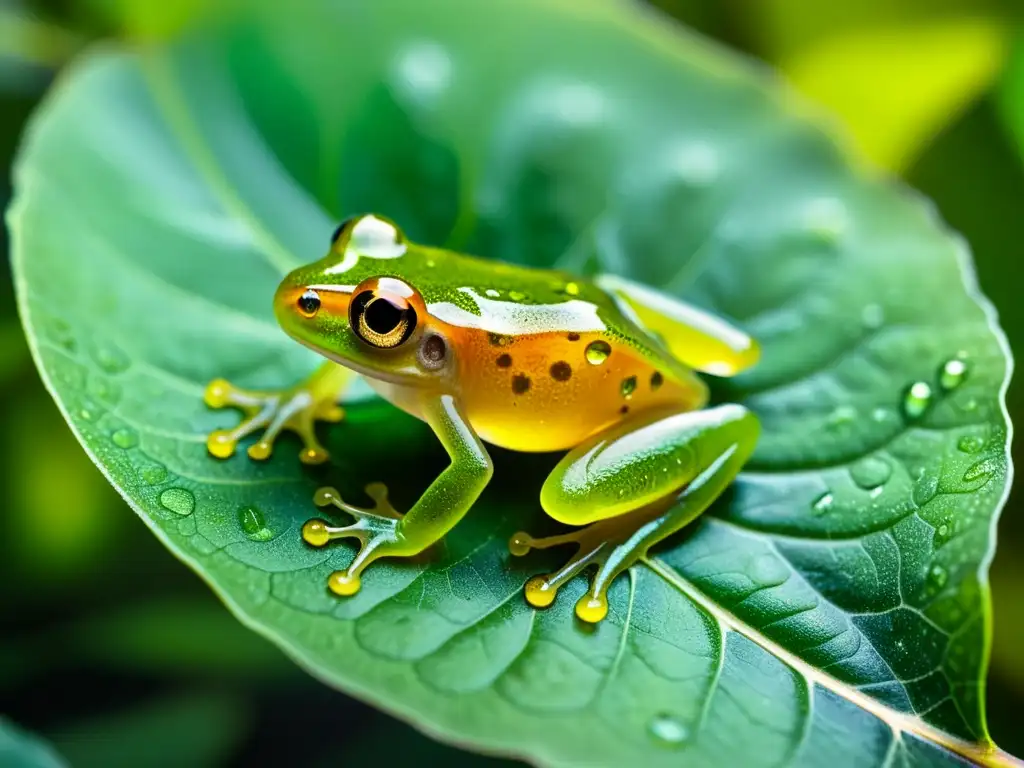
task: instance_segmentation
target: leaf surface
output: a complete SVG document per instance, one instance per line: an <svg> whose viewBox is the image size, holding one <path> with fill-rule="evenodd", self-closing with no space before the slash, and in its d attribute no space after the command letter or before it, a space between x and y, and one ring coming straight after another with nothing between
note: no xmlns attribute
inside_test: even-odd
<svg viewBox="0 0 1024 768"><path fill-rule="evenodd" d="M89 453L166 545L205 578L244 622L274 640L313 673L450 741L554 765L589 763L819 765L842 753L854 764L953 762L955 753L997 762L985 730L983 685L990 621L986 574L1009 473L1003 392L1009 365L1004 340L975 284L966 248L922 199L859 172L791 97L760 70L630 5L610 2L379 2L371 4L296 4L286 12L258 9L165 47L95 50L67 74L34 122L17 168L17 199L10 213L20 308L42 375ZM743 402L760 416L764 434L748 468L713 510L612 586L610 619L588 632L571 615L584 582L567 585L553 609L537 613L521 597L526 578L557 565L565 552L512 560L504 544L515 529L556 530L539 512L536 494L557 457L496 453L496 481L444 544L417 563L377 563L357 597L342 602L325 592L325 577L351 560L352 548L308 549L298 536L316 487L330 481L355 501L367 481L387 481L397 508L408 508L447 461L426 427L378 400L363 397L325 440L335 459L327 468L303 469L287 441L267 463L209 458L203 436L237 417L202 406L203 385L218 375L255 389L290 385L319 362L275 327L269 301L283 272L322 255L338 219L367 209L396 218L414 239L521 263L615 272L665 288L744 327L763 343L763 361L747 375L713 385L716 400Z"/></svg>

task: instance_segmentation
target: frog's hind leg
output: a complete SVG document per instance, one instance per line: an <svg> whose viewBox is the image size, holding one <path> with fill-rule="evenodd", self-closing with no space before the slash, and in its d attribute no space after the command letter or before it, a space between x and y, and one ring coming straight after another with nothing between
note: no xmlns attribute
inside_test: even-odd
<svg viewBox="0 0 1024 768"><path fill-rule="evenodd" d="M228 458L234 454L239 441L261 429L265 430L259 440L248 448L247 454L254 460L265 460L271 455L274 443L282 431L289 430L297 434L304 444L299 458L306 464L320 464L328 459L328 453L318 440L315 433L316 420L339 422L345 414L337 403L338 397L354 376L352 372L336 364L329 362L324 364L307 380L292 388L279 391L251 391L234 386L222 378L208 383L204 396L205 403L212 408L234 407L242 411L245 418L234 429L215 430L207 438L207 448L212 455L219 458Z"/></svg>
<svg viewBox="0 0 1024 768"><path fill-rule="evenodd" d="M539 539L523 532L515 533L508 544L512 555L525 556L529 551L575 543L577 552L561 570L528 580L525 589L527 601L538 608L552 604L560 587L588 568L595 568L587 593L576 603L576 616L592 624L604 619L608 610L606 593L613 580L646 554L649 548L694 520L728 487L752 452L759 430L755 416L741 406L727 405L715 409L675 415L607 436L596 436L567 455L548 479L542 499L546 511L557 519L571 523L594 521L575 532ZM624 508L630 497L636 500L633 509ZM616 497L618 505L605 504Z"/></svg>

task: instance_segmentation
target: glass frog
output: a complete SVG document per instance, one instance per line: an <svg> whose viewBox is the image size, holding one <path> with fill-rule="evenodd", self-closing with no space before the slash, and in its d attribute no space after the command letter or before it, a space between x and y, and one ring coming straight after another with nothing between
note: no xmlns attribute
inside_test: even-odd
<svg viewBox="0 0 1024 768"><path fill-rule="evenodd" d="M755 340L722 320L648 287L608 274L585 280L560 272L504 264L414 243L391 221L379 215L362 215L339 225L324 258L287 274L276 291L273 309L287 334L327 359L308 380L282 392L247 392L219 378L206 388L207 405L240 408L247 416L236 429L212 432L207 444L212 455L227 459L244 436L265 429L247 453L255 460L267 459L280 432L294 430L303 441L301 461L319 464L329 457L313 433L316 420L339 421L345 416L337 400L353 374L361 374L382 397L430 425L452 461L404 515L393 508L381 483L366 486L375 506L369 510L347 504L333 488L319 488L313 501L345 511L355 522L341 527L313 518L302 527L303 540L315 548L348 536L362 545L348 569L331 574L327 586L339 596L358 592L361 572L376 558L414 556L445 536L470 509L493 475L486 443L517 451L567 452L539 490L544 512L575 530L543 539L519 532L508 542L512 556L525 556L530 550L575 544L578 551L561 570L529 579L525 587L526 600L535 607L550 606L563 583L591 568L590 587L575 607L580 620L595 623L606 617L608 586L655 544L693 521L724 491L750 456L760 432L757 417L739 404L708 405L708 388L698 372L729 377L753 365L760 355Z"/></svg>

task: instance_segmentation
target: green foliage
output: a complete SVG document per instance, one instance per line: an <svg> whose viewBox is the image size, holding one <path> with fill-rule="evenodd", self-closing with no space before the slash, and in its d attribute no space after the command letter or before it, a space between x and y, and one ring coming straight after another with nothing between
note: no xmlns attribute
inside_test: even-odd
<svg viewBox="0 0 1024 768"><path fill-rule="evenodd" d="M24 731L6 718L0 716L0 764L7 768L63 768L67 764L50 746Z"/></svg>
<svg viewBox="0 0 1024 768"><path fill-rule="evenodd" d="M358 7L325 5L258 11L163 48L97 51L78 62L35 120L17 171L18 199L9 216L21 313L44 378L86 449L165 544L202 575L246 623L268 636L319 677L452 740L553 764L630 760L653 765L803 762L822 765L839 753L874 764L900 754L907 761L948 759L946 747L979 757L986 742L982 689L990 620L986 578L994 521L1008 484L1007 425L1000 400L1008 368L1004 344L975 288L966 251L919 198L865 176L764 76L694 37L667 29L617 2L420 3L391 1ZM525 578L555 565L562 553L511 561L504 544L513 530L543 528L535 499L556 457L496 453L496 483L442 547L417 563L380 563L366 574L362 594L343 602L324 592L324 578L352 558L352 548L307 549L298 537L315 487L329 481L354 499L367 481L388 481L398 508L408 507L445 462L427 428L373 399L363 399L325 441L336 459L329 468L303 469L286 442L268 464L209 458L203 436L230 417L201 406L202 385L216 376L263 388L292 383L318 363L274 326L269 299L284 270L320 256L337 219L365 209L395 217L416 239L509 260L616 272L657 285L732 319L763 342L763 362L747 375L715 387L717 399L743 402L759 414L765 432L749 468L710 513L612 588L609 621L589 631L571 617L582 583L570 585L552 610L536 613L521 598Z"/></svg>

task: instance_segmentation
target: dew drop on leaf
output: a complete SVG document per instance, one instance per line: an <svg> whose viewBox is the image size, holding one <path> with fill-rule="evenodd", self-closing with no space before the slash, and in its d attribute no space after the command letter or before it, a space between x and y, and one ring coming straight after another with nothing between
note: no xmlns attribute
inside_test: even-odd
<svg viewBox="0 0 1024 768"><path fill-rule="evenodd" d="M866 329L875 330L879 328L884 324L885 318L883 308L877 304L868 304L861 311L861 322Z"/></svg>
<svg viewBox="0 0 1024 768"><path fill-rule="evenodd" d="M931 387L926 383L922 381L918 381L911 385L904 396L903 407L904 414L910 419L916 419L922 416L927 410L931 403L932 395Z"/></svg>
<svg viewBox="0 0 1024 768"><path fill-rule="evenodd" d="M890 462L883 458L875 456L870 456L854 464L850 469L851 478L862 489L873 491L884 485L891 478L892 468Z"/></svg>
<svg viewBox="0 0 1024 768"><path fill-rule="evenodd" d="M828 426L832 429L840 429L853 423L857 416L857 411L851 406L843 405L834 409L828 417Z"/></svg>
<svg viewBox="0 0 1024 768"><path fill-rule="evenodd" d="M987 481L995 473L996 469L994 462L990 459L985 459L976 463L967 469L962 478L964 483L972 483L980 481Z"/></svg>
<svg viewBox="0 0 1024 768"><path fill-rule="evenodd" d="M263 514L256 506L245 506L238 509L238 516L239 522L245 534L250 538L259 541L266 541L273 537L273 533L266 526Z"/></svg>
<svg viewBox="0 0 1024 768"><path fill-rule="evenodd" d="M162 506L175 513L184 516L190 515L193 511L195 506L195 496L189 491L182 488L171 488L162 492L159 499Z"/></svg>
<svg viewBox="0 0 1024 768"><path fill-rule="evenodd" d="M826 513L832 509L834 502L834 497L832 493L826 492L815 501L812 506L812 511L817 515L821 515Z"/></svg>
<svg viewBox="0 0 1024 768"><path fill-rule="evenodd" d="M652 719L649 724L649 732L656 741L666 746L676 747L682 745L688 740L690 733L688 727L673 716L668 714L659 714Z"/></svg>
<svg viewBox="0 0 1024 768"><path fill-rule="evenodd" d="M153 464L143 468L140 473L142 480L149 485L156 485L166 480L168 473L166 468L160 464Z"/></svg>
<svg viewBox="0 0 1024 768"><path fill-rule="evenodd" d="M111 438L115 445L123 449L129 449L138 445L138 435L133 429L125 427L117 430L112 434Z"/></svg>
<svg viewBox="0 0 1024 768"><path fill-rule="evenodd" d="M958 387L966 377L968 370L967 363L962 359L956 358L948 361L943 365L940 374L940 384L944 390L950 391Z"/></svg>
<svg viewBox="0 0 1024 768"><path fill-rule="evenodd" d="M129 358L121 351L112 347L100 347L94 351L93 356L97 364L106 372L112 374L120 373L126 370L130 364Z"/></svg>
<svg viewBox="0 0 1024 768"><path fill-rule="evenodd" d="M940 565L936 564L929 569L928 576L928 581L931 586L937 589L942 589L945 585L948 578L948 574L945 568Z"/></svg>
<svg viewBox="0 0 1024 768"><path fill-rule="evenodd" d="M964 435L958 442L958 448L961 452L970 454L979 452L984 446L984 441L980 437L972 435Z"/></svg>

